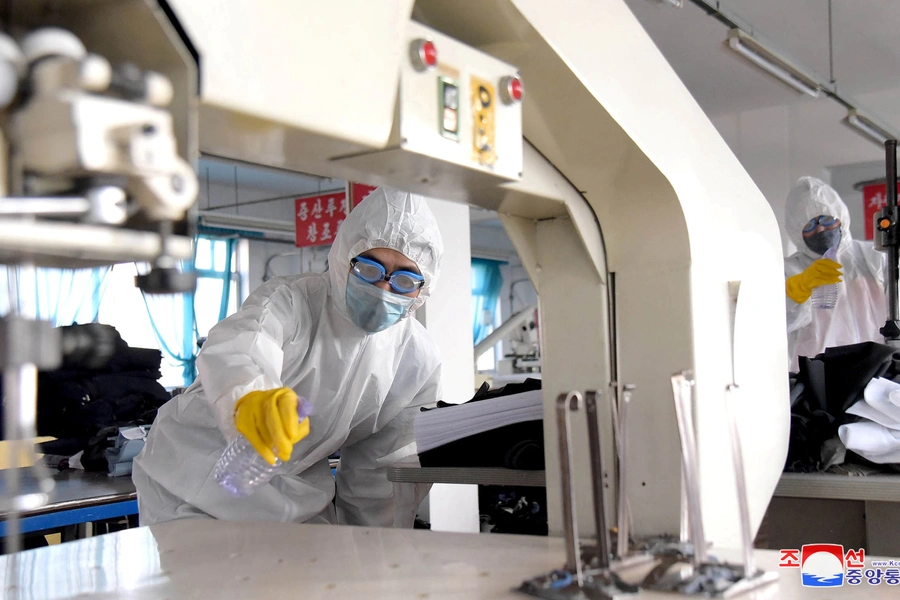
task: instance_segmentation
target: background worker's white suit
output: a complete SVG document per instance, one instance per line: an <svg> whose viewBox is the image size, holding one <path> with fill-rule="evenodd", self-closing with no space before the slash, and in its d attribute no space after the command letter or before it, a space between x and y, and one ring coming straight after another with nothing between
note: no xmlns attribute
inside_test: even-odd
<svg viewBox="0 0 900 600"><path fill-rule="evenodd" d="M211 517L230 520L313 521L375 526L412 526L422 487L411 484L394 485L386 479L386 467L415 454L412 421L419 409L440 400L440 360L437 348L421 324L408 316L383 331L369 335L347 319L345 295L351 258L374 247L394 249L416 263L426 282L410 309L410 314L428 298L438 278L443 247L436 221L421 196L379 188L353 209L339 229L329 255L329 272L272 279L253 293L237 313L214 326L197 360L199 376L190 388L161 408L142 452L134 461L133 478L137 488L141 525L146 525L184 517ZM274 389L287 386L313 403L309 435L294 446L291 460L282 466L283 473L248 498L237 499L227 494L214 479L213 468L228 443L238 435L232 418L236 401L249 391ZM327 457L339 449L343 452L336 477L332 477Z"/></svg>
<svg viewBox="0 0 900 600"><path fill-rule="evenodd" d="M802 272L821 256L809 249L803 239L802 231L810 220L820 215L836 216L841 222L841 238L836 260L842 267L842 282L838 284L839 295L834 309L817 309L808 301L799 304L787 297L787 325L792 371L798 369L798 356L814 357L830 347L873 341L884 342L879 330L884 325L887 313L884 285L885 254L876 250L872 243L853 240L850 231L850 218L848 208L835 190L821 180L811 177L801 177L791 190L787 198L785 218L787 234L799 251L785 260L785 273L788 278Z"/></svg>

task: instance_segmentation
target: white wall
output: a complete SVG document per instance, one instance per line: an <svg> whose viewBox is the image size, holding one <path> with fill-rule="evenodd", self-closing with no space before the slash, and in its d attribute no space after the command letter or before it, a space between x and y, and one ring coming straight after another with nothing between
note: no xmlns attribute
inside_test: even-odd
<svg viewBox="0 0 900 600"><path fill-rule="evenodd" d="M883 177L883 169L873 165L884 162L884 150L847 127L833 127L844 118L846 111L830 99L820 98L791 104L756 109L711 117L712 122L769 202L779 223L783 227L785 201L790 188L799 177L806 175L818 177L836 186L850 208L852 231L862 239L862 218L861 197L852 192L852 183L848 185L844 177L851 179L859 175L861 179ZM890 122L900 120L900 89L858 96L857 102ZM784 241L786 253L793 252L792 244ZM823 129L832 133L823 136ZM833 181L835 173L841 176Z"/></svg>
<svg viewBox="0 0 900 600"><path fill-rule="evenodd" d="M813 163L805 159L792 142L791 128L792 108L787 106L779 106L738 113L712 119L717 129L770 204L783 233L785 202L790 186L801 176L812 175L828 181L829 174L825 166ZM782 235L785 254L793 252L790 242Z"/></svg>

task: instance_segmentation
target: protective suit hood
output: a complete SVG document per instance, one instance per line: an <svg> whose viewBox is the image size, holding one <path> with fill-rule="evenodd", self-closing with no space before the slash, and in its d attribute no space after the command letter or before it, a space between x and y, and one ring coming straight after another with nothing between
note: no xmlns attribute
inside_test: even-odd
<svg viewBox="0 0 900 600"><path fill-rule="evenodd" d="M850 231L850 215L847 206L833 188L821 180L814 177L805 176L800 178L790 191L787 198L785 212L785 226L788 237L794 244L798 251L814 259L822 257L808 248L802 237L802 230L811 219L820 215L831 215L841 220L841 240L838 250L838 257L851 246L852 238Z"/></svg>
<svg viewBox="0 0 900 600"><path fill-rule="evenodd" d="M331 299L342 314L347 315L345 295L351 259L361 253L371 249L381 247L393 249L415 262L424 277L425 282L407 315L411 315L432 293L440 273L443 250L443 244L436 220L422 196L380 186L350 212L346 220L341 224L328 256L329 278L332 290Z"/></svg>

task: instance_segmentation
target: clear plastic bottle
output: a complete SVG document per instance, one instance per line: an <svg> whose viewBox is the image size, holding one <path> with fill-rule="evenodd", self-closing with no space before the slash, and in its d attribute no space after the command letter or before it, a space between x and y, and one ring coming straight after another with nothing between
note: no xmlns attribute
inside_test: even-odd
<svg viewBox="0 0 900 600"><path fill-rule="evenodd" d="M835 307L839 293L839 283L834 284L822 285L813 290L810 300L813 307L820 309L832 309ZM837 250L836 246L829 249L822 257L832 260L836 260Z"/></svg>
<svg viewBox="0 0 900 600"><path fill-rule="evenodd" d="M278 471L283 462L277 458L274 465L270 465L256 450L244 436L240 435L225 450L216 465L214 471L214 477L221 486L234 497L245 497L250 495L260 486L268 482ZM304 398L298 396L298 414L301 422L312 413L312 404Z"/></svg>

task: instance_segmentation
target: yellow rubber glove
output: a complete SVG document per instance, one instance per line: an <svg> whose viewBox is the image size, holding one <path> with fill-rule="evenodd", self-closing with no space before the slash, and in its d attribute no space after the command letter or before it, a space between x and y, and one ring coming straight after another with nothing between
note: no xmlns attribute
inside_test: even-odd
<svg viewBox="0 0 900 600"><path fill-rule="evenodd" d="M813 289L823 285L835 284L841 281L841 271L842 265L832 260L824 258L815 261L801 273L787 278L786 283L786 294L790 299L799 304L806 302L810 297Z"/></svg>
<svg viewBox="0 0 900 600"><path fill-rule="evenodd" d="M269 464L275 464L276 454L283 461L289 461L293 446L309 434L309 418L299 422L297 394L290 388L283 387L276 389L250 392L239 399L235 406L234 419L237 429Z"/></svg>

